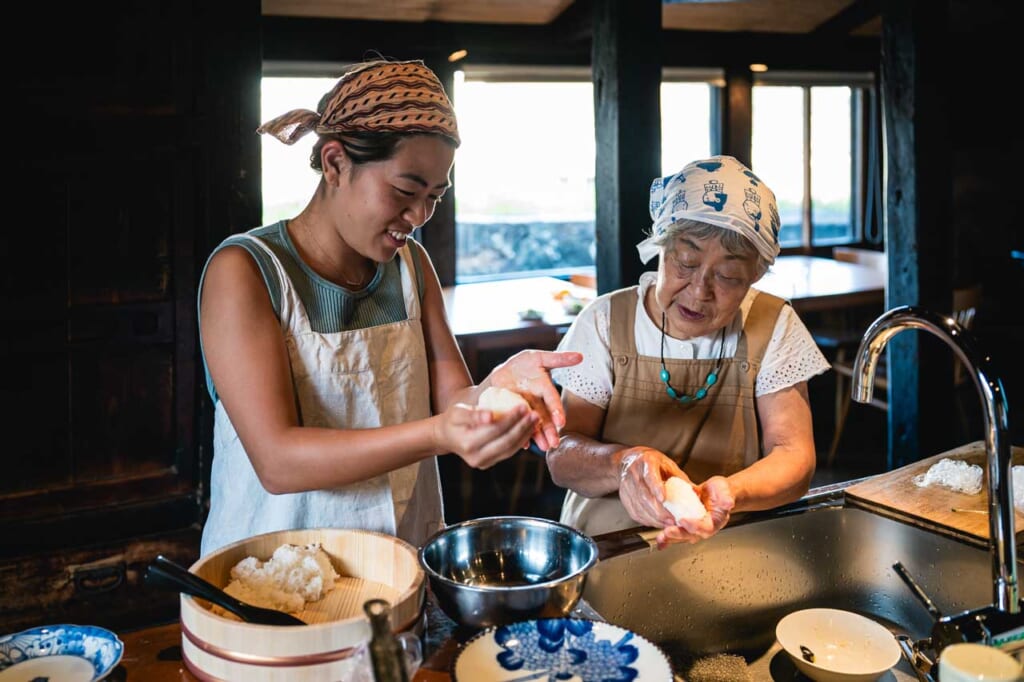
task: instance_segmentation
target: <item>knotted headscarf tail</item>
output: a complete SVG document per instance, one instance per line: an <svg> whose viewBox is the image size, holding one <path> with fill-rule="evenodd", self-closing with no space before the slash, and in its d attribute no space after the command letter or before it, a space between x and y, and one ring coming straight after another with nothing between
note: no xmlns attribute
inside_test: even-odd
<svg viewBox="0 0 1024 682"><path fill-rule="evenodd" d="M756 247L759 254L771 265L780 251L778 237L780 219L774 193L748 168L732 156L715 156L689 163L678 173L654 180L650 189L651 236L639 243L637 247L641 260L645 263L658 254L659 248L656 242L672 223L686 219L703 222L740 233Z"/></svg>
<svg viewBox="0 0 1024 682"><path fill-rule="evenodd" d="M421 60L408 61L374 61L359 65L344 74L319 103L319 112L303 109L294 109L263 124L256 131L261 134L270 134L289 146L313 130L320 134L356 132L434 133L450 138L457 147L460 142L454 110L438 78Z"/></svg>

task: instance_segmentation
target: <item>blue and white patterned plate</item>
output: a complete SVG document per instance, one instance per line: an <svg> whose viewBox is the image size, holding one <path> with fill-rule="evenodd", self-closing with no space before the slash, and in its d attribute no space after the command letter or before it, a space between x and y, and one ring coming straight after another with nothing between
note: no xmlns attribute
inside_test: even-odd
<svg viewBox="0 0 1024 682"><path fill-rule="evenodd" d="M463 645L452 664L451 672L454 682L476 682L483 680L498 682L552 682L569 680L587 682L672 682L673 673L667 658L657 646L633 632L608 623L588 619L554 618L520 622L486 629Z"/></svg>
<svg viewBox="0 0 1024 682"><path fill-rule="evenodd" d="M79 682L93 682L104 679L120 661L123 651L123 642L112 632L101 627L69 624L60 624L34 628L8 635L0 636L0 681Z"/></svg>

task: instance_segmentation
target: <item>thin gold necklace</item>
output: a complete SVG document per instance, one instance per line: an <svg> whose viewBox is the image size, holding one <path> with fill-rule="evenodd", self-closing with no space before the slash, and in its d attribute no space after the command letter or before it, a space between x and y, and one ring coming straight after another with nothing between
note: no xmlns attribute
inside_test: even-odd
<svg viewBox="0 0 1024 682"><path fill-rule="evenodd" d="M362 288L367 278L365 276L356 281L350 280L345 274L343 270L331 256L330 254L320 243L312 229L311 225L306 220L302 220L301 224L305 231L322 254L330 263L333 269L348 286L358 288Z"/></svg>

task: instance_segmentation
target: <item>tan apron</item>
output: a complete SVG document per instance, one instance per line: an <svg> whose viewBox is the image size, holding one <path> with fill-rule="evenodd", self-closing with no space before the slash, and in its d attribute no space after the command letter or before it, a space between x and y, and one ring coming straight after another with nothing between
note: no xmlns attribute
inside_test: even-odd
<svg viewBox="0 0 1024 682"><path fill-rule="evenodd" d="M610 299L610 349L613 367L613 389L600 440L607 443L651 447L673 458L694 482L699 484L713 475L730 475L750 465L762 456L754 390L755 380L784 300L762 292L753 299L734 357L724 359L717 381L704 400L682 404L669 397L660 376L660 357L638 356L635 341L635 320L638 298L636 286L615 292ZM560 520L590 535L636 526L621 503L617 492L598 498L587 498L569 490L563 504ZM703 386L708 374L717 364L717 359L666 359L665 363L671 375L673 386L690 395Z"/></svg>
<svg viewBox="0 0 1024 682"><path fill-rule="evenodd" d="M402 287L408 319L374 327L326 334L312 331L306 311L280 261L260 239L248 237L269 255L281 286L281 324L287 346L301 425L341 429L361 429L392 425L430 417L430 385L413 256L408 245L399 250ZM216 405L210 513L203 531L201 554L206 554L229 543L261 533L279 530L325 527L366 529L396 535L417 546L442 526L443 512L436 456L383 475L341 487L293 494L270 495L262 486L220 400Z"/></svg>

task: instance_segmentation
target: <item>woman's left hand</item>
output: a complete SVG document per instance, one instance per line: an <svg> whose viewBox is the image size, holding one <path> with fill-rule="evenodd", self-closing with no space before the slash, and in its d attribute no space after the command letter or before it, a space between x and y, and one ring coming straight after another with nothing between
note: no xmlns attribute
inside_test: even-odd
<svg viewBox="0 0 1024 682"><path fill-rule="evenodd" d="M728 524L735 501L727 479L721 476L713 476L698 486L699 497L708 511L701 519L692 520L682 519L675 527L666 527L657 537L658 548L662 548L668 544L676 542L694 543L713 536Z"/></svg>
<svg viewBox="0 0 1024 682"><path fill-rule="evenodd" d="M553 384L549 373L550 369L575 365L582 361L582 353L568 352L525 350L514 355L494 369L488 377L489 385L509 389L523 396L539 418L532 437L540 449L546 451L556 446L559 441L559 432L565 423L565 414L558 391Z"/></svg>

